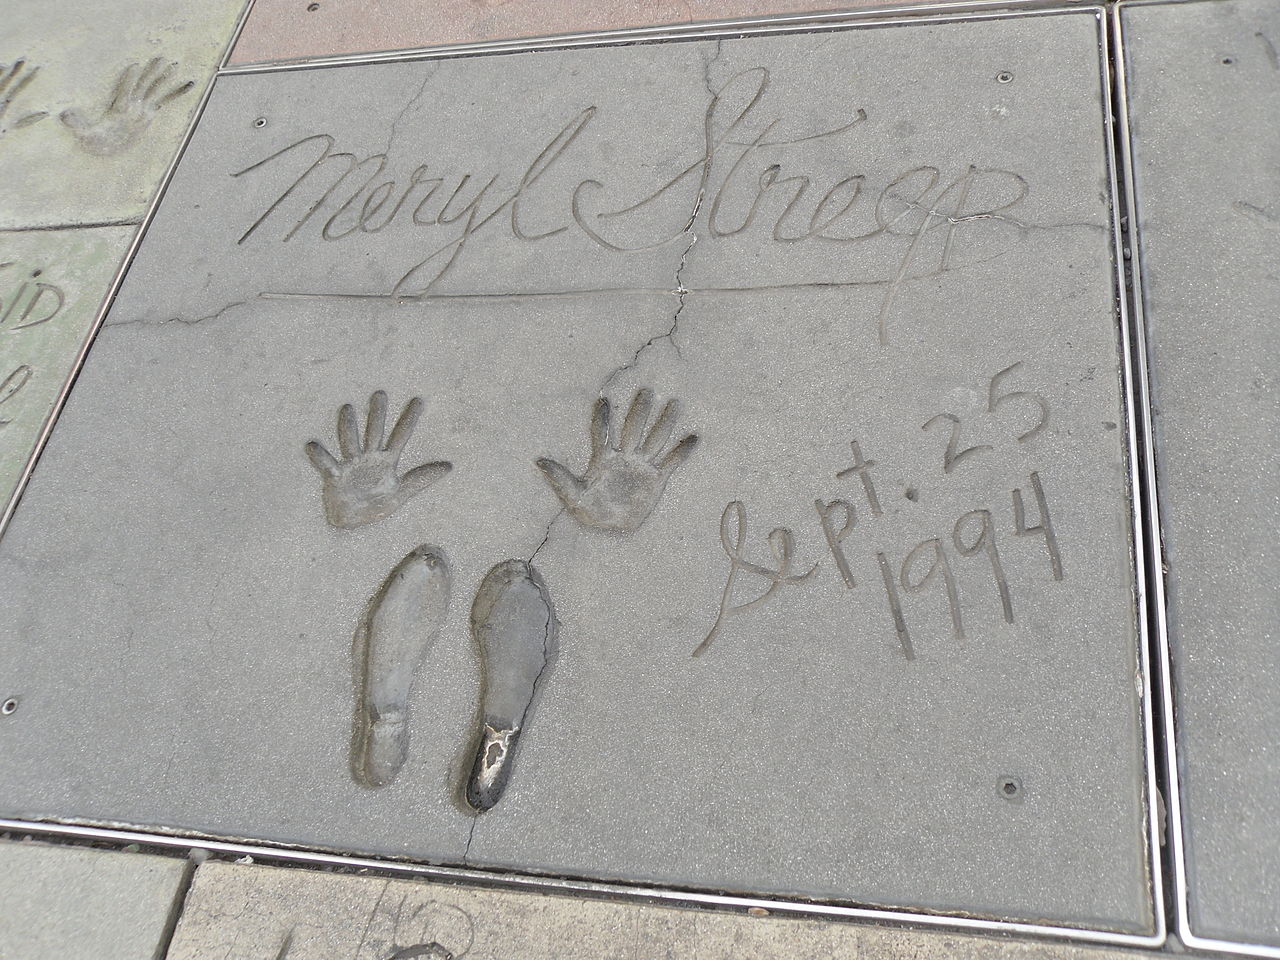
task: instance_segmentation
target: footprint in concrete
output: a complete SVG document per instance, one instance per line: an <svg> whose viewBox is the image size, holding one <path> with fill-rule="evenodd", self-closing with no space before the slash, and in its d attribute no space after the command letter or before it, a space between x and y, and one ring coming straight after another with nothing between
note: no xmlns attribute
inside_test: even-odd
<svg viewBox="0 0 1280 960"><path fill-rule="evenodd" d="M339 411L337 432L340 460L316 440L307 443L304 451L323 479L323 503L326 517L332 526L342 529L351 529L388 517L411 499L451 472L452 464L446 461L427 463L398 475L399 460L416 426L424 406L422 399L416 396L408 402L389 434L384 437L388 398L383 390L371 394L364 437L361 443L355 408L345 403Z"/></svg>
<svg viewBox="0 0 1280 960"><path fill-rule="evenodd" d="M584 525L614 532L630 533L636 531L652 513L672 473L689 458L698 442L698 435L690 434L664 452L679 412L679 402L670 399L646 434L646 428L654 401L654 391L646 388L637 391L619 432L611 429L611 408L608 399L602 396L595 404L589 433L591 450L585 474L579 477L555 460L540 458L535 463L570 514Z"/></svg>
<svg viewBox="0 0 1280 960"><path fill-rule="evenodd" d="M409 699L419 666L439 635L449 603L451 575L449 565L440 550L422 545L406 556L393 570L371 602L355 637L355 659L359 690L351 763L356 782L374 788L386 786L396 778L407 756L409 736Z"/></svg>
<svg viewBox="0 0 1280 960"><path fill-rule="evenodd" d="M471 608L471 629L480 654L482 677L481 712L482 723L477 751L465 791L467 803L479 813L491 809L501 798L512 773L517 742L528 720L536 685L554 656L557 622L547 588L538 572L524 560L509 560L495 566L483 579Z"/></svg>

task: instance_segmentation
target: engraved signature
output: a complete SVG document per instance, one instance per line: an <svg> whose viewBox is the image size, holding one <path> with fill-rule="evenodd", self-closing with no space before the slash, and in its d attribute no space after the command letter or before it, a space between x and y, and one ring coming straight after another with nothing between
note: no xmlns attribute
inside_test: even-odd
<svg viewBox="0 0 1280 960"><path fill-rule="evenodd" d="M0 335L21 335L20 331L47 324L60 314L66 302L66 294L60 286L40 279L44 274L44 268L36 268L20 283L15 291L0 297ZM11 403L29 384L36 372L29 363L22 362L11 368L0 370L0 430L14 422L14 417L5 415L4 405ZM6 77L17 76L13 69L6 73L0 73L0 94ZM16 265L16 261L2 261L0 265L0 273ZM0 101L0 116L6 105Z"/></svg>
<svg viewBox="0 0 1280 960"><path fill-rule="evenodd" d="M915 660L915 648L904 609L903 597L925 593L932 585L940 586L955 639L966 638L959 588L952 565L951 550L962 559L984 556L990 566L1005 623L1015 623L1014 602L997 539L997 527L992 511L984 506L970 509L957 518L946 535L926 538L908 549L899 564L883 549L873 553L898 643L906 660ZM740 500L730 501L720 520L720 543L731 564L717 615L707 635L692 652L701 657L722 632L727 621L765 605L783 586L797 586L809 580L820 567L816 563L802 574L792 570L796 549L794 533L788 528L776 528L766 537L773 559L772 567L746 559L747 508ZM1000 416L1017 444L1030 442L1044 430L1050 419L1050 403L1038 392L1008 389L1006 383L1022 369L1021 360L1005 367L988 379L986 414ZM1014 536L1043 536L1051 579L1065 580L1061 551L1040 473L1032 469L1027 486L1010 490ZM859 587L846 545L859 527L859 510L849 499L813 500L818 525L844 588L852 591ZM859 440L850 441L853 464L836 472L836 478L857 483L873 519L884 517L873 473L879 462L864 456ZM984 444L959 449L960 417L944 412L925 422L926 431L935 423L951 423L951 435L942 457L944 478L964 461L994 447ZM734 603L737 580L744 573L763 579L765 590L749 601ZM916 500L920 493L913 487L906 491L907 500ZM1028 521L1030 501L1035 508L1035 523Z"/></svg>
<svg viewBox="0 0 1280 960"><path fill-rule="evenodd" d="M52 320L59 314L66 302L66 294L60 286L39 279L44 273L43 268L37 268L22 282L14 293L0 300L0 332L11 332L44 324ZM14 261L0 262L0 272L16 265Z"/></svg>
<svg viewBox="0 0 1280 960"><path fill-rule="evenodd" d="M872 192L863 173L841 170L824 177L800 167L789 147L819 141L843 145L857 138L869 115L860 107L827 129L781 132L787 117L768 115L765 103L772 73L762 66L738 71L713 93L702 119L701 147L673 176L637 197L623 198L626 170L611 183L599 174L581 179L541 222L533 224L526 202L536 195L547 210L542 186L549 170L572 163L573 147L598 118L601 108L594 104L575 112L522 168L452 171L427 162L397 173L386 150L366 155L342 147L331 133L315 133L283 146L230 176L284 186L244 229L237 242L287 242L306 230L326 242L380 232L395 224L444 234L382 294L400 298L443 296L440 288L479 233L535 244L572 232L604 250L626 255L658 250L695 235L713 241L749 234L770 245L880 243L897 252L869 274L850 279L781 286L881 286L885 291L876 324L880 343L887 343L889 314L905 282L957 269L955 240L961 228L983 221L1002 221L1022 229L1032 226L1012 215L1030 192L1026 180L1012 171L965 166L958 175L946 176L940 166L920 165L901 172ZM939 243L925 243L925 235L940 230Z"/></svg>

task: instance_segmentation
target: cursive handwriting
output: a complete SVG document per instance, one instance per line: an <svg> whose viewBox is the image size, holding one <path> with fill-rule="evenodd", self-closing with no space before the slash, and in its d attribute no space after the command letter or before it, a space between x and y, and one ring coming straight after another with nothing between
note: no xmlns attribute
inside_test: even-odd
<svg viewBox="0 0 1280 960"><path fill-rule="evenodd" d="M44 272L38 268L31 272L29 279L22 282L14 293L0 298L0 332L11 332L44 324L54 319L66 303L66 293L57 285L38 280ZM13 261L0 262L0 272L15 265Z"/></svg>
<svg viewBox="0 0 1280 960"><path fill-rule="evenodd" d="M692 656L699 657L706 651L718 635L726 619L752 610L768 601L781 586L798 584L808 579L818 568L816 564L803 574L792 574L791 567L794 557L794 537L788 528L774 528L768 535L767 539L775 564L773 569L747 560L743 555L743 543L746 537L747 515L745 505L739 501L731 501L721 516L720 533L721 545L731 564L716 620L708 634L694 650ZM743 571L759 576L768 582L766 589L752 600L737 604L732 603L734 587L738 576Z"/></svg>
<svg viewBox="0 0 1280 960"><path fill-rule="evenodd" d="M32 367L27 364L20 364L2 379L0 379L0 407L8 402L24 388L30 380L34 372ZM12 418L6 418L0 409L0 429L13 422Z"/></svg>
<svg viewBox="0 0 1280 960"><path fill-rule="evenodd" d="M1028 196L1027 182L1015 172L967 166L954 178L945 177L940 166L914 166L895 175L873 192L863 172L839 169L823 174L797 166L795 146L824 141L847 152L865 125L869 114L860 107L826 128L785 131L789 116L769 112L770 70L756 66L738 72L713 92L702 118L698 150L677 165L675 174L635 196L626 193L636 174L624 167L610 182L602 172L572 178L573 187L548 188L548 173L557 168L567 175L580 160L574 147L598 121L601 108L592 104L572 113L529 159L488 170L450 170L425 161L399 173L386 150L366 155L340 147L333 134L317 133L291 142L230 176L262 181L276 194L245 228L237 243L290 241L305 230L330 243L399 226L426 230L427 248L393 283L390 296L406 298L433 296L480 234L534 245L568 234L586 238L598 248L625 256L661 249L690 236L715 241L750 235L772 248L805 243L857 245L878 241L898 250L891 266L851 280L832 278L831 284L881 285L886 290L878 323L881 343L887 342L886 317L904 282L954 269L956 231L979 220L1015 220L1007 214ZM535 195L543 212L536 224L527 210ZM922 238L935 229L943 232L939 243L925 245ZM562 198L544 191L566 190ZM641 170L651 164L635 157Z"/></svg>

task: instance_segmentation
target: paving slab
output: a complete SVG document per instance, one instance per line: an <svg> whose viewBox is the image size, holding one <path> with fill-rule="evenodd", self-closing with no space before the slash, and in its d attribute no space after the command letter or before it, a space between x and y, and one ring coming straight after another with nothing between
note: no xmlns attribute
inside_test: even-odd
<svg viewBox="0 0 1280 960"><path fill-rule="evenodd" d="M107 290L135 229L131 227L0 233L0 514L4 513L89 332Z"/></svg>
<svg viewBox="0 0 1280 960"><path fill-rule="evenodd" d="M234 63L297 59L434 46L641 27L677 25L717 20L889 6L905 7L925 0L905 0L891 4L878 0L846 0L840 3L807 0L608 0L592 3L533 0L331 0L256 0L230 61Z"/></svg>
<svg viewBox="0 0 1280 960"><path fill-rule="evenodd" d="M177 900L183 892L186 862L182 859L17 841L0 841L0 957L4 960L64 960L68 957L92 956L108 960L152 960L162 952Z"/></svg>
<svg viewBox="0 0 1280 960"><path fill-rule="evenodd" d="M1096 17L1067 15L225 76L220 82L0 548L0 642L24 708L0 726L5 812L28 817L72 817L552 874L826 898L1139 933L1152 930L1128 478Z"/></svg>
<svg viewBox="0 0 1280 960"><path fill-rule="evenodd" d="M180 4L167 0L114 0L47 3L43 0L7 0L0 49L0 179L6 186L0 206L0 227L63 226L139 220L153 196L238 20L245 0L212 0L198 4Z"/></svg>
<svg viewBox="0 0 1280 960"><path fill-rule="evenodd" d="M212 956L235 960L328 960L335 957L369 960L396 957L553 960L663 960L758 958L762 960L820 960L861 957L882 960L1120 960L1142 956L1134 952L1049 943L1022 942L777 915L757 916L496 890L421 881L344 875L266 866L208 862L199 868L172 942L167 960L199 960Z"/></svg>
<svg viewBox="0 0 1280 960"><path fill-rule="evenodd" d="M1191 925L1197 935L1280 946L1280 702L1274 694L1280 671L1277 532L1280 528L1280 488L1273 465L1280 432L1280 400L1275 375L1280 356L1280 280L1275 252L1280 246L1280 68L1280 8L1266 0L1131 6L1123 11L1136 182L1139 237L1166 566L1168 632L1173 658Z"/></svg>

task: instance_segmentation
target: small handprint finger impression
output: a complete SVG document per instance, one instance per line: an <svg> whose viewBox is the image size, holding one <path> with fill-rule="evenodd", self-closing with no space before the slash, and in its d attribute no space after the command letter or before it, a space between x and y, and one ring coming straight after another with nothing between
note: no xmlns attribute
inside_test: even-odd
<svg viewBox="0 0 1280 960"><path fill-rule="evenodd" d="M585 526L624 534L636 531L652 513L672 473L690 457L698 442L698 436L690 433L669 449L665 449L678 417L679 403L673 399L667 402L646 434L646 428L654 402L654 392L647 388L637 391L619 432L611 429L611 409L608 399L602 396L595 404L589 433L591 449L585 475L575 475L558 461L540 457L536 464L569 513Z"/></svg>
<svg viewBox="0 0 1280 960"><path fill-rule="evenodd" d="M124 150L138 140L160 110L195 87L194 81L172 81L178 65L155 56L144 64L132 62L121 72L106 104L96 118L76 109L65 110L58 117L71 132L82 149L96 156L111 156Z"/></svg>
<svg viewBox="0 0 1280 960"><path fill-rule="evenodd" d="M355 409L351 404L344 404L338 414L338 458L316 440L306 444L305 450L312 464L322 476L324 512L330 524L341 529L356 528L390 516L411 498L424 491L451 471L453 465L446 461L431 462L415 467L402 475L398 473L399 461L422 413L424 400L416 396L407 403L389 435L384 435L388 400L386 392L378 390L370 398L365 433L361 443Z"/></svg>

